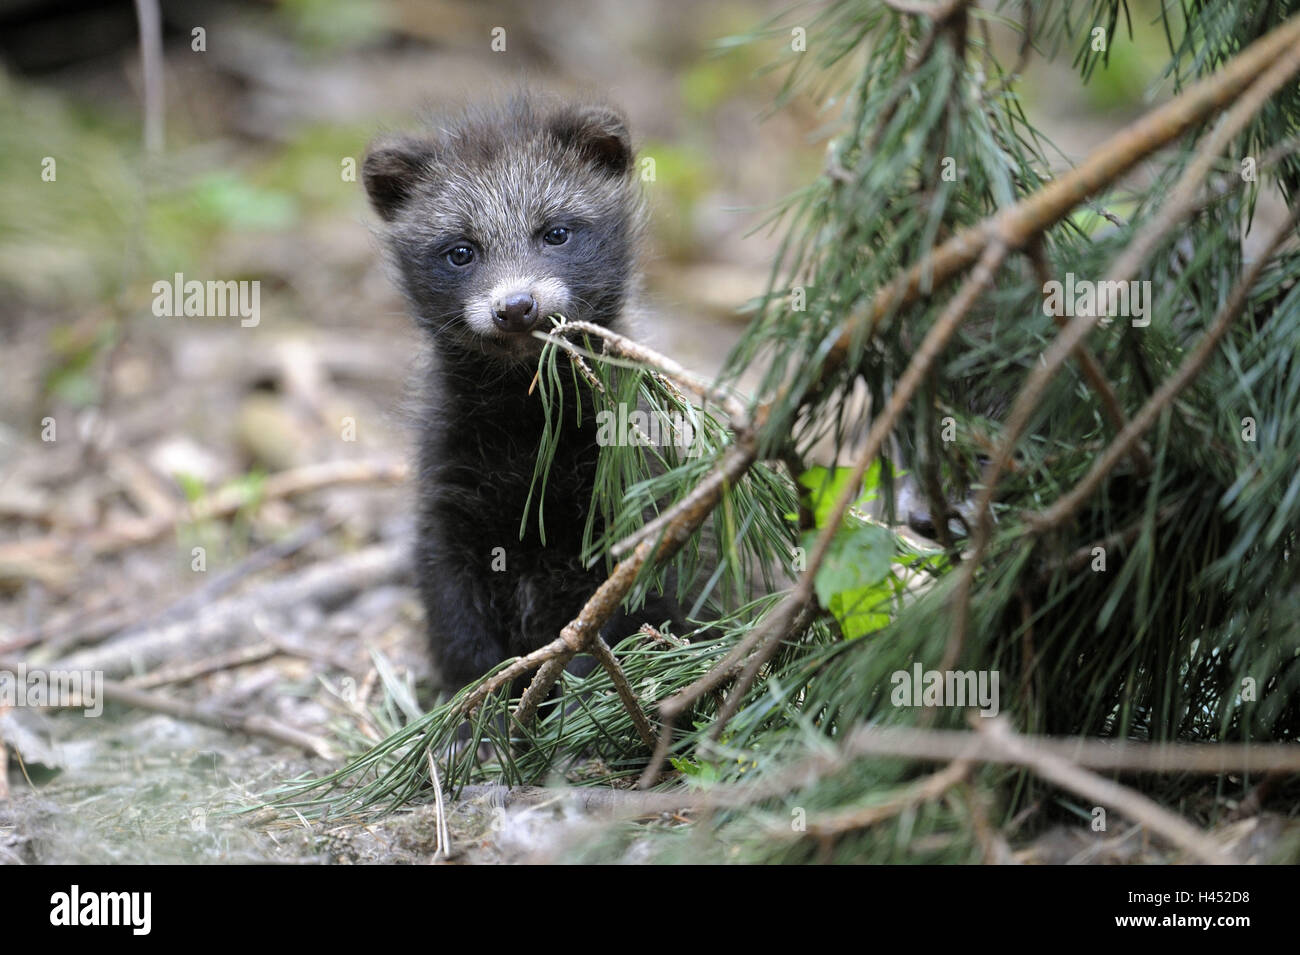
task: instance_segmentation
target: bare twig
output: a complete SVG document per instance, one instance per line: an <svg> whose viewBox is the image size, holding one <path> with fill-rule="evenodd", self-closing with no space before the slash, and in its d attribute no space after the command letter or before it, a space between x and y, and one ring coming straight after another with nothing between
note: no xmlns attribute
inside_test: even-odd
<svg viewBox="0 0 1300 955"><path fill-rule="evenodd" d="M182 654L192 654L197 648L212 654L251 642L255 634L249 624L257 613L325 599L334 599L384 583L406 579L411 570L408 548L404 542L371 547L312 565L261 585L249 592L214 603L193 618L153 627L106 645L71 654L52 665L68 669L105 671L109 675L127 674L139 665L149 669Z"/></svg>
<svg viewBox="0 0 1300 955"><path fill-rule="evenodd" d="M431 784L435 794L435 814L436 818L435 833L435 859L439 857L447 857L451 851L451 842L446 819L446 813L439 773L432 752L428 751L426 755L428 762Z"/></svg>
<svg viewBox="0 0 1300 955"><path fill-rule="evenodd" d="M161 16L157 0L135 0L139 30L143 88L144 86L144 144L148 153L157 154L162 151L164 143L164 89Z"/></svg>
<svg viewBox="0 0 1300 955"><path fill-rule="evenodd" d="M1300 743L1257 744L1211 743L1188 744L1117 741L1089 738L1038 737L1022 736L1021 740L1038 752L1049 754L1077 765L1100 771L1216 775L1231 773L1300 773ZM1020 763L1021 759L1009 757L1005 749L991 742L984 734L958 730L863 726L851 732L843 746L843 753L850 758L878 755L946 762L959 759L996 763Z"/></svg>
<svg viewBox="0 0 1300 955"><path fill-rule="evenodd" d="M588 650L607 671L625 708L631 716L635 727L644 744L649 748L654 749L656 739L649 721L641 707L635 693L630 686L621 666L604 640L598 635L588 644Z"/></svg>
<svg viewBox="0 0 1300 955"><path fill-rule="evenodd" d="M232 669L269 658L278 654L281 650L275 645L267 640L247 646L237 647L218 655L161 669L145 675L128 678L123 685L142 690L152 689L161 686L185 683L211 673Z"/></svg>
<svg viewBox="0 0 1300 955"><path fill-rule="evenodd" d="M0 563L47 559L68 553L102 556L154 541L172 532L178 524L228 517L253 503L290 497L338 485L372 483L400 483L406 479L409 469L399 461L376 459L370 460L324 462L269 475L252 496L248 488L239 486L225 488L167 516L115 520L101 528L74 536L51 535L0 546Z"/></svg>
<svg viewBox="0 0 1300 955"><path fill-rule="evenodd" d="M742 428L748 419L747 409L734 395L718 388L688 370L674 360L644 345L603 326L584 321L566 321L553 329L549 338L570 351L574 347L560 336L572 332L587 334L603 339L609 351L622 357L651 367L667 378L695 394L705 401L713 403L725 411L737 428Z"/></svg>
<svg viewBox="0 0 1300 955"><path fill-rule="evenodd" d="M984 732L864 726L853 731L839 747L818 751L796 764L751 783L717 785L703 791L684 789L662 792L626 791L587 788L570 790L524 788L507 792L507 802L534 804L561 796L575 801L583 808L624 816L753 805L807 787L847 769L855 760L874 755L923 761L1022 765L1033 770L1044 768L1044 778L1068 789L1073 787L1049 777L1062 763L1078 771L1080 766L1103 771L1220 774L1231 772L1300 772L1300 747L1295 744L1161 744L1019 736L995 738ZM1126 800L1124 786L1117 801L1108 789L1104 801L1123 812L1143 813ZM1089 784L1088 798L1097 798L1098 794Z"/></svg>

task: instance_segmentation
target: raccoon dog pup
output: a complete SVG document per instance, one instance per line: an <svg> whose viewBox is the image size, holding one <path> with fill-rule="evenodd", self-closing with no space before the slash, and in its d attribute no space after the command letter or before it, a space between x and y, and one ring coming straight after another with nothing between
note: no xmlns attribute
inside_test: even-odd
<svg viewBox="0 0 1300 955"><path fill-rule="evenodd" d="M539 395L529 393L542 343L532 336L554 313L619 329L637 284L636 256L644 215L626 122L613 108L523 98L472 114L450 128L378 140L363 163L363 181L413 316L433 344L419 427L417 575L436 663L446 687L457 690L508 657L525 654L554 639L605 577L600 567L586 568L579 556L592 495L598 451L592 397L565 377L563 424L541 506L546 533L543 545L534 498L522 540L519 528L530 490L545 415ZM678 608L659 596L634 615L618 615L604 633L621 639L643 622L679 621ZM574 402L583 402L582 427L575 425Z"/></svg>

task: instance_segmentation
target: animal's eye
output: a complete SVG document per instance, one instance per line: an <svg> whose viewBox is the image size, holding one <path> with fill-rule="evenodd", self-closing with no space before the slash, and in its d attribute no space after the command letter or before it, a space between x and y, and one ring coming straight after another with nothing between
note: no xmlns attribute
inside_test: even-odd
<svg viewBox="0 0 1300 955"><path fill-rule="evenodd" d="M471 263L475 257L474 249L468 245L460 244L450 249L446 254L446 258L453 266L462 267Z"/></svg>
<svg viewBox="0 0 1300 955"><path fill-rule="evenodd" d="M544 242L550 245L561 245L568 241L570 234L570 229L563 226L556 226L546 231L543 237Z"/></svg>

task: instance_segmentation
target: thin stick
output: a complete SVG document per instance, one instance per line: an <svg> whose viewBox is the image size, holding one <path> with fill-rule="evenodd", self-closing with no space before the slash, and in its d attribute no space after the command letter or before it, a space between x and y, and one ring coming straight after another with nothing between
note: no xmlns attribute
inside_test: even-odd
<svg viewBox="0 0 1300 955"><path fill-rule="evenodd" d="M164 89L161 18L158 0L135 0L140 42L142 77L144 92L144 145L148 153L157 154L162 151L164 143Z"/></svg>
<svg viewBox="0 0 1300 955"><path fill-rule="evenodd" d="M711 402L723 409L734 422L745 422L748 416L746 407L733 395L717 388L670 358L636 341L600 325L585 321L567 321L553 328L551 335L558 336L572 332L584 333L603 339L609 350L625 358L649 366L707 402ZM555 342L568 350L574 347L566 341L557 338Z"/></svg>
<svg viewBox="0 0 1300 955"><path fill-rule="evenodd" d="M451 842L448 827L446 821L446 814L439 774L432 752L428 751L426 755L428 761L430 776L430 781L435 794L435 814L436 818L435 833L435 859L440 856L444 858L450 854L451 848Z"/></svg>
<svg viewBox="0 0 1300 955"><path fill-rule="evenodd" d="M1021 736L1017 738L1038 753L1047 754L1093 770L1111 772L1212 775L1237 774L1300 773L1300 745L1293 743L1158 743L1078 737ZM851 732L842 749L846 757L886 756L945 762L960 759L1001 764L1022 762L980 733L960 730L926 729L899 727L863 726Z"/></svg>
<svg viewBox="0 0 1300 955"><path fill-rule="evenodd" d="M253 503L290 497L338 485L368 483L400 483L408 477L408 468L399 461L374 459L370 460L324 462L273 474L267 478L254 498L244 486L228 487L206 496L168 516L114 520L93 531L72 536L50 535L0 547L0 564L55 557L71 552L93 556L102 556L154 541L173 532L177 524L228 517Z"/></svg>
<svg viewBox="0 0 1300 955"><path fill-rule="evenodd" d="M1300 747L1293 743L1273 744L1200 744L1113 742L1096 739L1015 736L1012 746L981 731L937 730L897 727L864 726L852 731L841 746L817 751L797 764L751 783L717 785L704 791L681 789L668 792L645 792L589 789L567 790L524 788L508 793L508 801L537 802L564 794L586 808L635 814L742 807L805 788L846 769L855 760L876 755L930 762L963 762L1050 767L1060 760L1072 766L1109 771L1220 775L1227 773L1300 773Z"/></svg>
<svg viewBox="0 0 1300 955"><path fill-rule="evenodd" d="M282 652L276 645L267 640L247 646L236 647L222 654L162 669L123 681L123 685L142 690L152 689L160 686L186 683L205 675L235 668L267 659Z"/></svg>
<svg viewBox="0 0 1300 955"><path fill-rule="evenodd" d="M656 738L649 721L641 707L635 693L632 689L621 666L605 641L598 635L589 643L588 650L608 672L625 707L631 716L639 736L647 747L653 750L656 744Z"/></svg>

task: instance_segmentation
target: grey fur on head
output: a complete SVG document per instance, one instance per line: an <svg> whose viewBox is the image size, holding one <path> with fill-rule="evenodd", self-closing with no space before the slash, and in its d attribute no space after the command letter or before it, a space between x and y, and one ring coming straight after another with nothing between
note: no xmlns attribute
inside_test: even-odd
<svg viewBox="0 0 1300 955"><path fill-rule="evenodd" d="M513 360L536 356L536 340L510 331L530 331L550 314L609 324L624 310L626 293L636 285L636 258L644 221L643 201L634 176L634 152L626 123L619 111L607 106L565 103L527 95L471 112L447 129L379 138L371 147L363 165L363 181L418 322L450 341ZM502 321L514 298L536 305L526 321ZM562 243L553 245L546 236L556 229L565 231Z"/></svg>

